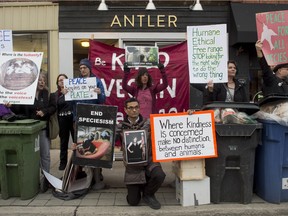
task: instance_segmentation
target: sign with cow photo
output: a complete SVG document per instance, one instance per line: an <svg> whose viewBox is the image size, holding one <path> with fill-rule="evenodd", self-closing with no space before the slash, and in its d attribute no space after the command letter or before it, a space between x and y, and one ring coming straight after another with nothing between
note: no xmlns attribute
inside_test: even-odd
<svg viewBox="0 0 288 216"><path fill-rule="evenodd" d="M146 67L157 66L159 61L158 51L158 47L144 46L129 46L125 47L125 62L127 62L129 68L130 67Z"/></svg>

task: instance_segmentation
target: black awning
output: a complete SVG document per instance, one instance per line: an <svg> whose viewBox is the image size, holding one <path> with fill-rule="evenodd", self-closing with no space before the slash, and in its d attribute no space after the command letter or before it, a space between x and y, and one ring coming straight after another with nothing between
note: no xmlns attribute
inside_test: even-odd
<svg viewBox="0 0 288 216"><path fill-rule="evenodd" d="M235 3L231 3L231 25L229 37L229 44L232 45L239 43L255 43L257 40L257 36L256 21L255 17L257 13L273 11L288 10L288 4L251 4Z"/></svg>

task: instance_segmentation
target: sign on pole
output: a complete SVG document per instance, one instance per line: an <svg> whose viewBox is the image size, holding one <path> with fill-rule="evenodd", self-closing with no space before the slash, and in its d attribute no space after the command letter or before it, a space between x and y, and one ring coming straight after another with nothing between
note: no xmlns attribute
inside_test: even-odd
<svg viewBox="0 0 288 216"><path fill-rule="evenodd" d="M194 112L191 116L186 113L162 114L154 114L150 115L151 121L151 133L153 157L153 161L163 161L184 160L204 158L217 157L217 152L215 128L214 117L214 112L210 110L205 111Z"/></svg>

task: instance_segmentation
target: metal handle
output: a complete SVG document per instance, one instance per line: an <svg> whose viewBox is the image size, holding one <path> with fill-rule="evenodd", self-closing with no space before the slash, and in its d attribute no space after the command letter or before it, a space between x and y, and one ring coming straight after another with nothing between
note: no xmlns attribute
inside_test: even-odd
<svg viewBox="0 0 288 216"><path fill-rule="evenodd" d="M18 167L18 164L6 164L7 167Z"/></svg>
<svg viewBox="0 0 288 216"><path fill-rule="evenodd" d="M225 169L232 170L240 170L240 167L225 167Z"/></svg>

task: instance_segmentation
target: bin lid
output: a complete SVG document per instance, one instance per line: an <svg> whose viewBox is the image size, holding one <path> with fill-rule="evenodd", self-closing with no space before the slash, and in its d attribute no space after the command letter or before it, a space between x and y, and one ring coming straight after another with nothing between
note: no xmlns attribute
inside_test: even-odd
<svg viewBox="0 0 288 216"><path fill-rule="evenodd" d="M259 111L259 107L258 104L245 102L231 102L215 101L212 103L207 104L202 107L202 110L205 110L217 108L232 108L236 109L241 112L245 112L246 114L251 115Z"/></svg>
<svg viewBox="0 0 288 216"><path fill-rule="evenodd" d="M32 134L37 132L45 128L46 126L46 121L43 121L31 119L26 119L22 120L18 120L11 122L10 122L3 120L0 121L0 134Z"/></svg>
<svg viewBox="0 0 288 216"><path fill-rule="evenodd" d="M288 95L282 95L273 94L266 96L259 101L258 100L258 105L261 106L267 103L274 102L278 100L286 100L284 99L288 100Z"/></svg>

